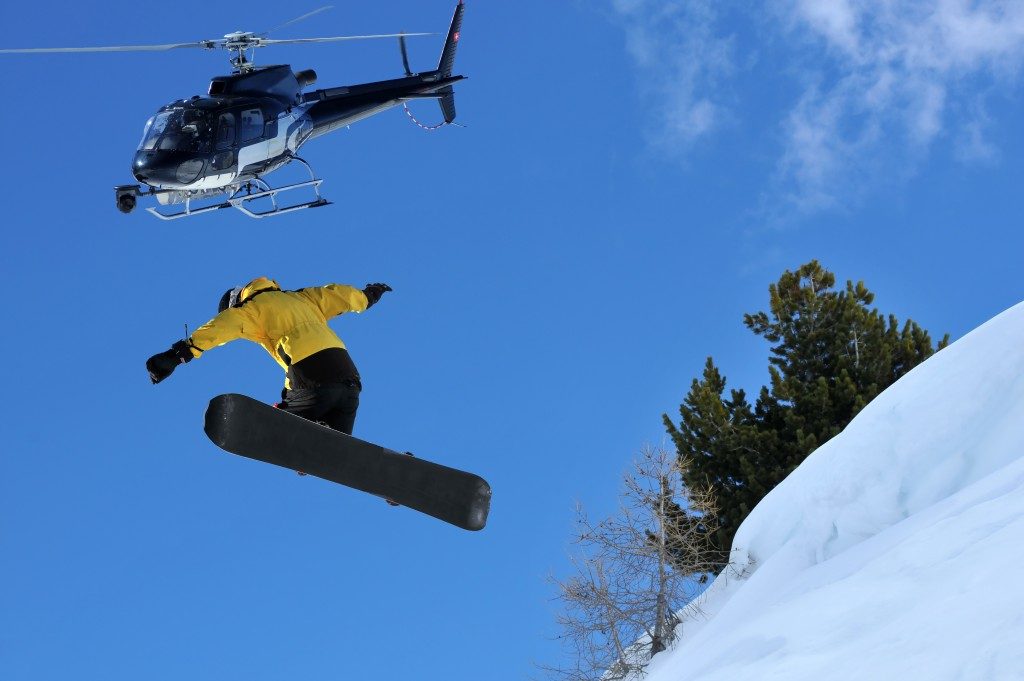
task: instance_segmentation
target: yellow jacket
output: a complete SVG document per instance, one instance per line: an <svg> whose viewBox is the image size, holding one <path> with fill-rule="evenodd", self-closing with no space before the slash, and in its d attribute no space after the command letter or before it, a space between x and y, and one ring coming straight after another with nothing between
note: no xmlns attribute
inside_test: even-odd
<svg viewBox="0 0 1024 681"><path fill-rule="evenodd" d="M362 312L368 308L367 296L360 290L347 285L335 284L283 292L275 281L260 277L247 284L240 293L237 306L225 310L197 329L187 341L194 357L199 357L204 352L236 339L243 338L260 344L286 372L289 366L319 351L329 348L345 348L344 344L328 325L326 320L346 312Z"/></svg>

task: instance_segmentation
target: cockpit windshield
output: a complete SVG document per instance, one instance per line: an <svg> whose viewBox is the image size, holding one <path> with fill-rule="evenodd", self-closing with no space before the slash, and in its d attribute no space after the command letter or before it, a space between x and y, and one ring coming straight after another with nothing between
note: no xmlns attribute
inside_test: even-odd
<svg viewBox="0 0 1024 681"><path fill-rule="evenodd" d="M169 150L205 153L210 151L212 140L212 128L209 113L202 110L175 108L175 109L158 113L147 122L139 149L148 151L157 150Z"/></svg>

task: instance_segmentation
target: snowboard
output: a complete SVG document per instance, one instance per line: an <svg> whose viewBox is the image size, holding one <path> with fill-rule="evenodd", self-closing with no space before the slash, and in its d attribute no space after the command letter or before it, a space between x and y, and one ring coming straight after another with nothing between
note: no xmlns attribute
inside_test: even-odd
<svg viewBox="0 0 1024 681"><path fill-rule="evenodd" d="M353 437L239 394L223 394L212 399L206 412L204 430L212 442L228 452L308 474L388 499L466 530L480 530L485 526L489 510L491 491L489 484L479 476L385 448Z"/></svg>

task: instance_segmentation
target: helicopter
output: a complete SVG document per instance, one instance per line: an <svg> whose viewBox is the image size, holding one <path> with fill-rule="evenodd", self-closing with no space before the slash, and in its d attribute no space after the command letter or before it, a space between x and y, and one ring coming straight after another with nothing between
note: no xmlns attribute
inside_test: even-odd
<svg viewBox="0 0 1024 681"><path fill-rule="evenodd" d="M154 198L158 206L145 209L162 220L174 220L232 207L253 218L263 218L331 204L319 194L322 181L297 153L306 142L401 104L414 123L431 130L454 122L456 115L453 85L466 77L452 74L464 10L464 0L458 1L436 69L416 74L410 70L405 38L433 33L407 33L319 38L269 39L263 34L238 31L217 39L175 44L108 47L5 49L1 53L151 51L185 48L226 49L232 52L232 74L212 77L206 95L180 99L163 106L148 120L130 168L138 183L115 186L116 206L123 213L132 213L140 197ZM271 45L313 43L397 37L405 72L401 78L306 91L318 79L314 69L293 71L290 65L255 66L254 49ZM444 122L428 127L415 120L406 103L418 99L437 99ZM272 188L265 179L266 175L295 161L309 172L309 180ZM315 198L282 206L278 204L277 195L297 189L311 190ZM216 203L195 207L193 201L215 198ZM285 24L290 24L322 11L323 7Z"/></svg>

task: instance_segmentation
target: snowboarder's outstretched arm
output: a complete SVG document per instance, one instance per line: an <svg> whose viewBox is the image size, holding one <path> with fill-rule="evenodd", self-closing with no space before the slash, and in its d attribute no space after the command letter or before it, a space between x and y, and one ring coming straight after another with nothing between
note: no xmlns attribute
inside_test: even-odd
<svg viewBox="0 0 1024 681"><path fill-rule="evenodd" d="M244 339L258 342L262 333L257 325L247 312L239 308L228 308L197 329L187 341L193 357L197 358L204 352L237 339Z"/></svg>
<svg viewBox="0 0 1024 681"><path fill-rule="evenodd" d="M245 312L235 308L230 308L220 313L196 330L190 338L177 341L172 345L171 349L153 356L147 360L146 366L153 384L159 383L170 375L179 364L186 363L199 356L205 351L239 338L254 340L255 329Z"/></svg>
<svg viewBox="0 0 1024 681"><path fill-rule="evenodd" d="M364 289L360 290L348 285L340 284L329 284L324 286L301 289L299 292L319 308L326 319L348 312L363 312L378 301L384 292L393 290L386 284L376 283L367 285Z"/></svg>

